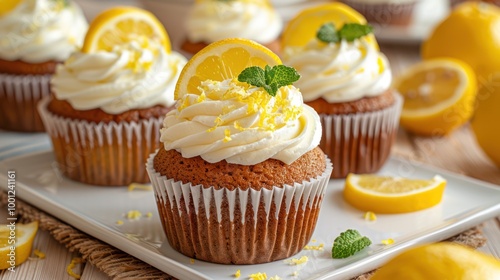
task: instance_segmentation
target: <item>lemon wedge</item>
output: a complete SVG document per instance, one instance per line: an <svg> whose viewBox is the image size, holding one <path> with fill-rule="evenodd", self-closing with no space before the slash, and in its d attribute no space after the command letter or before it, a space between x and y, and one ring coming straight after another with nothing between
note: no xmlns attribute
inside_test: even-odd
<svg viewBox="0 0 500 280"><path fill-rule="evenodd" d="M371 280L399 279L414 280L441 279L469 280L474 279L500 279L500 261L491 256L456 243L444 242L421 245L417 247L406 250L393 258L376 271Z"/></svg>
<svg viewBox="0 0 500 280"><path fill-rule="evenodd" d="M367 22L365 18L360 13L348 6L338 2L323 4L304 9L289 21L283 31L281 39L282 47L299 47L304 46L309 43L312 39L316 38L316 33L321 26L326 23L333 23L337 29L341 28L345 23L353 23L366 24ZM366 39L378 49L378 45L373 34L366 35Z"/></svg>
<svg viewBox="0 0 500 280"><path fill-rule="evenodd" d="M107 51L111 51L115 45L123 44L134 40L145 43L149 42L150 39L158 42L165 47L166 52L171 53L171 43L167 32L159 20L151 12L135 7L125 7L113 7L99 14L91 23L87 32L82 49L83 52L93 52L101 50Z"/></svg>
<svg viewBox="0 0 500 280"><path fill-rule="evenodd" d="M431 136L444 135L448 134L468 121L472 116L474 109L474 101L477 94L477 84L474 72L469 66L460 60L449 58L441 58L422 61L412 66L400 76L395 79L394 86L404 98L404 103L399 124L409 131L418 135Z"/></svg>
<svg viewBox="0 0 500 280"><path fill-rule="evenodd" d="M245 68L252 66L258 66L263 68L267 65L272 66L282 64L280 58L270 50L260 44L248 39L236 38L229 38L212 43L197 53L190 59L181 72L175 88L175 99L180 99L185 93L199 93L199 87L202 81L208 80L221 81L232 78L236 78Z"/></svg>
<svg viewBox="0 0 500 280"><path fill-rule="evenodd" d="M446 184L446 180L438 175L429 180L417 179L412 179L388 176L371 175L365 174L359 175L351 173L347 176L343 193L345 200L353 206L361 210L387 214L411 212L420 210L437 205L441 201Z"/></svg>
<svg viewBox="0 0 500 280"><path fill-rule="evenodd" d="M38 222L36 221L28 224L16 224L12 226L5 224L0 224L0 269L5 269L16 266L27 260L31 253L32 245L38 229ZM14 249L14 254L12 254L12 249Z"/></svg>

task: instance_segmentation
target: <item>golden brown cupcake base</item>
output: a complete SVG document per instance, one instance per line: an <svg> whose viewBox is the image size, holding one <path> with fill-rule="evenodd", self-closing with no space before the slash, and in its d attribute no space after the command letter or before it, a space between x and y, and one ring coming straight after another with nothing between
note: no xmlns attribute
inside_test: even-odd
<svg viewBox="0 0 500 280"><path fill-rule="evenodd" d="M208 43L202 42L192 42L188 40L186 40L182 43L181 48L182 50L190 54L194 55L205 47L208 46ZM268 48L275 53L279 55L281 51L281 47L280 40L277 39L273 41L266 44L261 44L264 46Z"/></svg>
<svg viewBox="0 0 500 280"><path fill-rule="evenodd" d="M149 155L160 147L160 130L164 118L163 109L158 110L158 116L147 119L139 119L128 122L124 121L118 122L92 122L86 119L74 119L55 114L47 108L50 102L50 96L39 103L39 110L48 134L51 138L54 152L59 169L63 175L73 180L93 185L108 186L123 186L132 183L148 183L149 179L144 165ZM93 120L96 116L89 115L88 119Z"/></svg>
<svg viewBox="0 0 500 280"><path fill-rule="evenodd" d="M207 166L212 164L200 162L201 158L196 159L186 167L185 159L180 156L170 159L176 152L159 152L149 158L147 166L155 193L160 218L169 243L174 249L189 257L210 262L225 264L254 264L271 262L289 257L301 251L310 240L314 231L325 191L328 184L332 165L327 159L325 168L320 175L291 185L278 185L272 188L266 188L259 185L253 185L245 190L238 187L228 188L220 187L230 182L235 183L240 180L228 178L237 167L224 164L228 169L217 173L219 183L212 187L183 183L161 175L159 171L168 173L167 169L183 169L174 173L187 178L211 178L203 181L207 182L212 180L210 174L217 171L213 169L204 170L202 166ZM260 184L261 175L268 176L273 180L281 181L274 176L284 171L274 162L267 163L277 168L251 172L247 169L243 169L247 174L240 179L248 178L252 183ZM317 148L305 155L308 160L318 161L322 164L309 162L318 168L325 163L325 158L322 152ZM316 158L322 154L323 158Z"/></svg>
<svg viewBox="0 0 500 280"><path fill-rule="evenodd" d="M289 165L274 159L269 159L261 163L249 166L245 165L232 164L222 161L215 163L209 163L205 161L200 157L187 158L183 158L181 154L174 150L167 151L163 148L159 150L154 160L154 169L162 175L177 181L189 182L195 185L201 184L207 187L213 186L217 189L226 188L230 190L237 188L245 190L249 188L257 190L264 188L270 189L274 186L288 184L293 185L294 182L300 182L319 176L325 169L325 155L321 149L317 147L304 155Z"/></svg>

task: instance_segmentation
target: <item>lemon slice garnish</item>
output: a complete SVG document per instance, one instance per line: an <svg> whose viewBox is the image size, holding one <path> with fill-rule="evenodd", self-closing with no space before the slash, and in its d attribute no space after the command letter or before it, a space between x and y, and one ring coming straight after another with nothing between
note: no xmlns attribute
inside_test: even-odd
<svg viewBox="0 0 500 280"><path fill-rule="evenodd" d="M171 43L167 32L159 20L151 13L142 9L134 7L115 7L105 11L100 14L91 22L83 44L82 51L88 53L100 50L111 51L115 45L123 44L134 40L146 43L152 40L157 42L164 46L168 54L171 50Z"/></svg>
<svg viewBox="0 0 500 280"><path fill-rule="evenodd" d="M446 180L439 176L427 180L423 179L411 179L398 177L371 175L366 175L349 174L345 180L344 195L345 200L353 206L364 211L372 211L376 213L400 213L416 211L431 207L437 204L441 201L446 184Z"/></svg>

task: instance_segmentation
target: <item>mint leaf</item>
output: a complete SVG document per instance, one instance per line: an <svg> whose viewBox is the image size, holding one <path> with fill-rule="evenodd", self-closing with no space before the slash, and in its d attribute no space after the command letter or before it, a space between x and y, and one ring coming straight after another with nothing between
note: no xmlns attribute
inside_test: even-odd
<svg viewBox="0 0 500 280"><path fill-rule="evenodd" d="M356 23L348 23L344 24L340 30L336 30L334 24L330 22L322 25L318 30L316 36L320 41L327 43L337 43L344 39L349 42L367 35L373 32L373 27L369 25L365 25Z"/></svg>
<svg viewBox="0 0 500 280"><path fill-rule="evenodd" d="M340 39L334 24L332 23L325 23L327 24L323 24L317 32L316 37L321 41L327 43L336 43L340 41Z"/></svg>
<svg viewBox="0 0 500 280"><path fill-rule="evenodd" d="M373 32L373 27L369 25L365 25L354 23L347 23L342 26L342 27L338 32L339 37L348 41L349 42L351 42L357 39L367 35Z"/></svg>
<svg viewBox="0 0 500 280"><path fill-rule="evenodd" d="M357 252L371 245L371 241L366 237L362 236L357 230L349 229L346 231L341 233L334 241L332 249L332 258L345 258L349 257L353 255Z"/></svg>
<svg viewBox="0 0 500 280"><path fill-rule="evenodd" d="M264 88L271 96L275 96L277 92L280 87L290 85L301 77L299 74L294 68L283 65L278 65L271 67L267 64L264 69L257 66L252 66L245 69L238 75L238 81L247 83L254 86Z"/></svg>

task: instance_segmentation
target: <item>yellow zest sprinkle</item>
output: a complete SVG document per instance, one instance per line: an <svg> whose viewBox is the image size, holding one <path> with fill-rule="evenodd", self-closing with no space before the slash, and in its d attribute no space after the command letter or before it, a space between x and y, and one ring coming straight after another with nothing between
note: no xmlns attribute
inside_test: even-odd
<svg viewBox="0 0 500 280"><path fill-rule="evenodd" d="M151 213L153 212L147 212L145 216L148 218L151 218L153 214Z"/></svg>
<svg viewBox="0 0 500 280"><path fill-rule="evenodd" d="M281 280L283 279L278 276L276 275L268 279L271 280Z"/></svg>
<svg viewBox="0 0 500 280"><path fill-rule="evenodd" d="M40 259L44 259L46 255L44 255L46 254L37 249L35 249L33 253L36 257Z"/></svg>
<svg viewBox="0 0 500 280"><path fill-rule="evenodd" d="M206 97L205 93L202 92L198 97L196 101L198 102L196 103L200 103L206 99Z"/></svg>
<svg viewBox="0 0 500 280"><path fill-rule="evenodd" d="M312 240L310 241L314 243L318 241L316 239L312 239Z"/></svg>
<svg viewBox="0 0 500 280"><path fill-rule="evenodd" d="M292 276L298 276L298 271L294 271L292 274Z"/></svg>
<svg viewBox="0 0 500 280"><path fill-rule="evenodd" d="M297 265L305 263L308 261L308 257L306 256L301 256L303 257L298 258L300 259L294 258L290 260L285 260L285 262L291 265Z"/></svg>
<svg viewBox="0 0 500 280"><path fill-rule="evenodd" d="M81 275L77 274L73 271L73 269L77 263L78 264L84 263L84 260L81 258L74 258L70 261L72 262L67 266L66 270L68 274L72 277L77 278L75 279L80 279Z"/></svg>
<svg viewBox="0 0 500 280"><path fill-rule="evenodd" d="M225 137L224 136L223 142L227 142L232 140L230 136L231 134L231 133L229 129L225 129L224 133Z"/></svg>
<svg viewBox="0 0 500 280"><path fill-rule="evenodd" d="M132 219L136 220L140 218L142 215L142 213L140 211L136 210L130 210L129 212L128 210L127 216L126 214L127 219Z"/></svg>
<svg viewBox="0 0 500 280"><path fill-rule="evenodd" d="M377 219L377 218L374 212L370 211L369 211L364 214L364 219L367 221L376 221Z"/></svg>
<svg viewBox="0 0 500 280"><path fill-rule="evenodd" d="M149 191L152 190L152 186L150 185L135 183L133 183L128 186L128 191L132 191L137 189L140 190L145 190Z"/></svg>
<svg viewBox="0 0 500 280"><path fill-rule="evenodd" d="M385 245L389 245L394 243L394 240L391 238L383 240L380 242Z"/></svg>
<svg viewBox="0 0 500 280"><path fill-rule="evenodd" d="M307 245L302 249L307 250L317 250L319 251L324 249L324 244L322 243L318 245Z"/></svg>
<svg viewBox="0 0 500 280"><path fill-rule="evenodd" d="M235 278L239 278L241 275L241 271L238 269L235 273L235 275L234 273Z"/></svg>
<svg viewBox="0 0 500 280"><path fill-rule="evenodd" d="M252 280L266 280L267 278L267 277L266 273L261 273L259 272L257 273L252 274L248 277Z"/></svg>
<svg viewBox="0 0 500 280"><path fill-rule="evenodd" d="M195 262L195 261L192 257L190 260L191 265L192 264L196 263Z"/></svg>
<svg viewBox="0 0 500 280"><path fill-rule="evenodd" d="M119 225L123 225L124 224L123 220L119 220L115 222L117 223L115 224Z"/></svg>

